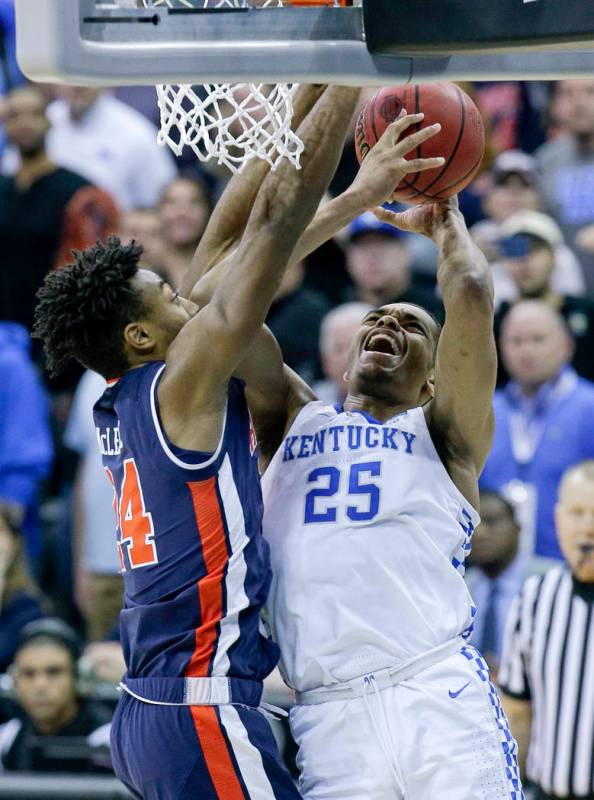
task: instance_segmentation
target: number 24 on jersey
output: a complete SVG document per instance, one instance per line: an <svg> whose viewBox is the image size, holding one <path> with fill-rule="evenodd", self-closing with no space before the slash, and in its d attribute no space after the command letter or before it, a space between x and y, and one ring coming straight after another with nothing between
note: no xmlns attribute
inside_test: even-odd
<svg viewBox="0 0 594 800"><path fill-rule="evenodd" d="M138 472L134 459L125 459L124 464L124 473L119 495L112 472L105 466L107 475L114 489L114 496L113 507L115 512L118 535L117 549L122 571L126 570L127 562L132 569L158 563L152 515L146 509Z"/></svg>

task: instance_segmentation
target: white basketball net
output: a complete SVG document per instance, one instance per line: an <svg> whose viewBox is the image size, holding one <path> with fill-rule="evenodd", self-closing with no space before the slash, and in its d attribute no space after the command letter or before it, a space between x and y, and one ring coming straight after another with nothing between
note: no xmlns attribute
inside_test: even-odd
<svg viewBox="0 0 594 800"><path fill-rule="evenodd" d="M179 156L185 146L189 146L201 161L213 159L219 164L225 164L232 172L238 172L253 157L265 159L274 169L281 158L288 158L298 169L303 143L291 129L291 120L293 112L292 100L297 84L210 84L201 86L181 85L160 85L156 86L161 120L161 128L158 138L160 144L168 146ZM165 6L181 8L207 8L259 6L283 6L282 0L141 0L145 7Z"/></svg>

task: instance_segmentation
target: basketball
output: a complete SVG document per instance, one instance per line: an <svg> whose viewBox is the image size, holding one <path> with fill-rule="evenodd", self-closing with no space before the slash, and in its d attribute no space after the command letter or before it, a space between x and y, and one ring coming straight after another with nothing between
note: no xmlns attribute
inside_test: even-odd
<svg viewBox="0 0 594 800"><path fill-rule="evenodd" d="M402 136L407 135L422 127L438 123L442 126L441 131L410 153L407 158L426 158L443 156L446 160L442 167L405 176L396 189L393 199L410 204L444 200L462 190L475 176L481 164L485 147L484 125L479 111L472 99L454 83L439 82L421 85L407 85L380 89L365 106L358 117L355 132L355 147L358 160L360 164L389 124L396 119L403 108L410 114L423 112L425 116L421 125L411 126Z"/></svg>

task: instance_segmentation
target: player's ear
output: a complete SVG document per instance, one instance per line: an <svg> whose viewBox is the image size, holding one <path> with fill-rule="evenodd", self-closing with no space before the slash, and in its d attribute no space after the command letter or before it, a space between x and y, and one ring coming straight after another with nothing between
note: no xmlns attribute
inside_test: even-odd
<svg viewBox="0 0 594 800"><path fill-rule="evenodd" d="M149 326L142 322L137 321L127 324L124 330L124 338L126 345L134 351L140 354L147 354L153 351L156 343L151 333Z"/></svg>
<svg viewBox="0 0 594 800"><path fill-rule="evenodd" d="M424 389L427 396L428 394L428 399L433 399L435 395L434 373L432 372L425 382Z"/></svg>

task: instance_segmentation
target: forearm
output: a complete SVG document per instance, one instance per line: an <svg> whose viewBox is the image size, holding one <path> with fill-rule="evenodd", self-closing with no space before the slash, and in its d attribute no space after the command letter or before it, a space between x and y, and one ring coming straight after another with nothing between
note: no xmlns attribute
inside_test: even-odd
<svg viewBox="0 0 594 800"><path fill-rule="evenodd" d="M265 179L247 227L265 224L277 227L292 251L300 236L311 221L323 195L336 169L359 93L359 88L333 86L328 88L297 131L305 146L301 161L301 169L297 170L285 160Z"/></svg>
<svg viewBox="0 0 594 800"><path fill-rule="evenodd" d="M470 236L461 213L457 210L450 210L446 222L437 228L434 240L438 249L438 263L437 280L447 313L448 304L460 301L471 303L476 300L488 306L493 304L493 283L491 270L487 261Z"/></svg>
<svg viewBox="0 0 594 800"><path fill-rule="evenodd" d="M284 162L266 177L259 194L237 254L238 270L231 263L227 266L212 299L221 320L230 322L228 333L232 335L232 328L240 336L255 336L254 324L258 327L263 323L298 239L311 221L336 167L359 93L358 89L342 87L329 87L299 129L298 133L304 144L301 170L296 170L290 163Z"/></svg>
<svg viewBox="0 0 594 800"><path fill-rule="evenodd" d="M361 194L348 188L344 193L325 203L320 207L313 220L299 239L291 257L291 263L296 263L302 260L331 238L354 219L368 209Z"/></svg>
<svg viewBox="0 0 594 800"><path fill-rule="evenodd" d="M244 230L259 190L270 169L269 163L263 159L253 157L245 166L242 171L231 178L213 213L180 289L182 296L189 297L197 282L212 269L236 246ZM296 131L324 90L324 85L303 85L298 90L293 101L292 129Z"/></svg>
<svg viewBox="0 0 594 800"><path fill-rule="evenodd" d="M298 241L292 254L289 263L294 264L304 259L331 238L339 231L367 209L364 199L358 192L348 189L344 193L322 205L309 225ZM197 282L191 293L191 299L199 305L204 306L209 302L230 260L235 265L235 251L221 260Z"/></svg>

